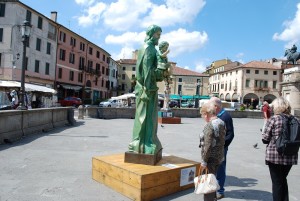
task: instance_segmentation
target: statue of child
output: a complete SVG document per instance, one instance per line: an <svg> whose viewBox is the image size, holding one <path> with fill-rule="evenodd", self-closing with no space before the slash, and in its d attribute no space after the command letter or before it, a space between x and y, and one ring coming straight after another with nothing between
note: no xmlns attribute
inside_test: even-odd
<svg viewBox="0 0 300 201"><path fill-rule="evenodd" d="M163 42L159 43L158 61L158 66L157 68L162 70L166 70L168 69L170 65L168 61L167 54L171 51L167 48L169 48L169 43L165 41L161 41Z"/></svg>

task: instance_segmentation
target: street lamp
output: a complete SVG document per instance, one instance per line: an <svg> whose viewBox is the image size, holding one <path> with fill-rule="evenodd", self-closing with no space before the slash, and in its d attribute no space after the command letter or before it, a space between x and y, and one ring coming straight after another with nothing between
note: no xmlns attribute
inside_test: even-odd
<svg viewBox="0 0 300 201"><path fill-rule="evenodd" d="M31 26L30 22L26 21L24 21L24 22L21 26L21 30L23 46L23 50L22 65L21 81L20 104L18 108L16 109L22 110L26 110L27 108L25 105L25 100L24 102L25 97L24 97L26 93L25 90L25 77L26 59L26 49L29 39L31 30Z"/></svg>
<svg viewBox="0 0 300 201"><path fill-rule="evenodd" d="M179 108L181 108L182 96L182 91L180 91L179 94L180 97Z"/></svg>
<svg viewBox="0 0 300 201"><path fill-rule="evenodd" d="M195 108L198 108L199 106L199 94L200 96L199 91L201 85L201 81L199 80L197 80L196 87L196 95L195 104Z"/></svg>

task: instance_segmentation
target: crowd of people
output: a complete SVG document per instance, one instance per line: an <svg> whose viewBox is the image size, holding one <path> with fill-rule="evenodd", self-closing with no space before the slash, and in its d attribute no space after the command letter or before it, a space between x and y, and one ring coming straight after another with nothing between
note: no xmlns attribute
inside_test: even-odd
<svg viewBox="0 0 300 201"><path fill-rule="evenodd" d="M225 191L224 187L226 176L226 161L228 148L234 137L233 121L229 113L222 109L222 105L220 99L216 97L212 97L209 102L205 103L202 107L200 112L202 117L206 122L206 123L200 135L201 161L201 168L206 169L207 168L209 172L216 175L220 188L216 193L204 194L204 201L213 201L221 199L225 197ZM297 165L298 159L298 154L290 155L290 156L279 154L276 149L276 139L281 135L283 127L283 115L287 117L291 116L291 108L289 103L284 97L279 97L272 101L272 110L267 101L264 101L262 110L264 121L262 130L262 143L267 144L266 148L265 161L268 166L272 183L272 191L273 201L288 201L289 199L287 177L293 165ZM274 116L271 116L271 112L273 112Z"/></svg>

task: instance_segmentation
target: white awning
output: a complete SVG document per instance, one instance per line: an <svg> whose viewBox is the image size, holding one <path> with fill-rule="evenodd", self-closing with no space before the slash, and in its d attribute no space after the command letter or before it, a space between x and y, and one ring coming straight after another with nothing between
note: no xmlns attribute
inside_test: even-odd
<svg viewBox="0 0 300 201"><path fill-rule="evenodd" d="M53 89L45 86L38 85L27 83L25 83L25 91L36 91L48 93L56 93L56 90ZM16 87L20 88L21 87L21 83L16 81L6 81L0 80L0 87Z"/></svg>
<svg viewBox="0 0 300 201"><path fill-rule="evenodd" d="M38 91L48 93L56 93L56 91L54 89L39 85L29 84L30 83L25 83L25 91Z"/></svg>
<svg viewBox="0 0 300 201"><path fill-rule="evenodd" d="M21 86L20 82L12 81L4 81L0 80L0 87L21 87Z"/></svg>

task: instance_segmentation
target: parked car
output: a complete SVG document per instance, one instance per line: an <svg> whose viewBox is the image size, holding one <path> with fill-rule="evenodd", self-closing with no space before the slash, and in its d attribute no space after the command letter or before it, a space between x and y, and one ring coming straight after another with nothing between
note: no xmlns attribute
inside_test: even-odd
<svg viewBox="0 0 300 201"><path fill-rule="evenodd" d="M118 105L118 100L114 99L110 99L103 101L99 103L99 107L117 107Z"/></svg>
<svg viewBox="0 0 300 201"><path fill-rule="evenodd" d="M182 101L181 103L181 107L186 108L193 108L194 107L194 103L191 101Z"/></svg>
<svg viewBox="0 0 300 201"><path fill-rule="evenodd" d="M82 105L82 100L80 98L76 97L68 97L64 98L65 99L59 101L59 102L61 105L62 106L68 106L79 107L77 106Z"/></svg>
<svg viewBox="0 0 300 201"><path fill-rule="evenodd" d="M171 108L175 107L179 107L179 104L177 100L171 100L169 103L169 107Z"/></svg>

